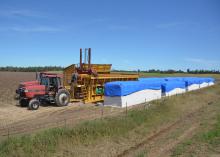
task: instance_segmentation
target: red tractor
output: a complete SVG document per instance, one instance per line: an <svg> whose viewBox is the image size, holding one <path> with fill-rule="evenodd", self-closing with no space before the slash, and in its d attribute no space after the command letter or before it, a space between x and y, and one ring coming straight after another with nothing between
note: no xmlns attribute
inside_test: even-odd
<svg viewBox="0 0 220 157"><path fill-rule="evenodd" d="M61 79L62 75L58 74L46 73L39 73L41 74L37 74L37 80L35 81L25 82L21 83L16 91L16 92L18 96L19 102L21 106L27 106L31 110L36 110L39 108L40 104L49 103L53 103L57 105L58 106L67 106L70 101L70 93L64 88L63 87L61 83Z"/></svg>

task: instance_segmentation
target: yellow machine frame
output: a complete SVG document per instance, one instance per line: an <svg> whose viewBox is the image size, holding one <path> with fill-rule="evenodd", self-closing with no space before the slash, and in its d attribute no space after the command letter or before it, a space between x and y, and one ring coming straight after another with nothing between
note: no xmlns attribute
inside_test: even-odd
<svg viewBox="0 0 220 157"><path fill-rule="evenodd" d="M66 89L70 92L71 98L71 102L78 101L83 101L84 103L99 102L104 100L104 96L103 92L101 93L97 93L97 89L103 89L104 91L104 84L108 82L117 81L129 81L138 80L139 76L138 74L128 74L110 73L112 64L92 64L90 65L92 69L97 72L97 76L95 76L88 74L79 74L77 79L77 83L73 85L71 81L73 73L76 71L77 65L73 64L64 69L63 74L63 84ZM83 68L84 66L86 68L90 66L87 64L83 64ZM80 98L76 98L76 94L80 95L81 97ZM74 88L74 90L71 89Z"/></svg>

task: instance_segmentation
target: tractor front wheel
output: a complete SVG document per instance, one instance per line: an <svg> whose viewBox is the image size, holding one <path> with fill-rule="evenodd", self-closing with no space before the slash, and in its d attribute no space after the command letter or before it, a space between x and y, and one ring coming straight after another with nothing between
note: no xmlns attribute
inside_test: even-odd
<svg viewBox="0 0 220 157"><path fill-rule="evenodd" d="M34 99L30 100L29 105L29 109L32 110L37 110L39 108L40 104L39 99L38 101L35 97Z"/></svg>
<svg viewBox="0 0 220 157"><path fill-rule="evenodd" d="M70 93L65 89L60 89L57 93L55 98L57 106L61 107L62 106L67 106L69 104L70 100Z"/></svg>
<svg viewBox="0 0 220 157"><path fill-rule="evenodd" d="M27 107L29 102L27 101L29 100L24 99L20 99L19 102L20 106L23 107Z"/></svg>

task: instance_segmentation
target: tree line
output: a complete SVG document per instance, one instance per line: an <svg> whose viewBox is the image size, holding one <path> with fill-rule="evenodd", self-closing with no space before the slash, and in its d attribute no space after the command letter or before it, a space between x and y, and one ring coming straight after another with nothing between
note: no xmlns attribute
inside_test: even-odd
<svg viewBox="0 0 220 157"><path fill-rule="evenodd" d="M187 69L187 73L198 74L220 74L220 71L218 70L193 70Z"/></svg>
<svg viewBox="0 0 220 157"><path fill-rule="evenodd" d="M193 70L187 69L187 71L179 70L170 69L166 70L152 69L148 70L134 70L130 71L122 70L112 70L115 72L126 72L141 73L156 73L167 74L182 73L197 74L220 74L220 71L218 70Z"/></svg>
<svg viewBox="0 0 220 157"><path fill-rule="evenodd" d="M17 72L36 72L51 71L62 71L64 68L60 66L35 66L31 67L33 66L27 67L17 67L11 66L8 66L4 67L0 67L0 71L4 71Z"/></svg>
<svg viewBox="0 0 220 157"><path fill-rule="evenodd" d="M139 70L140 69L136 70L129 71L123 70L111 70L114 72L124 72L141 73L159 73L166 74L181 73L198 74L220 74L220 71L218 70L193 70L187 69L187 71L179 70L175 70L171 69L165 70L154 69L146 70ZM58 66L39 66L21 67L8 66L4 67L0 67L0 71L20 72L35 72L52 71L61 71L65 68L64 67Z"/></svg>
<svg viewBox="0 0 220 157"><path fill-rule="evenodd" d="M143 72L150 73L162 73L169 74L178 73L182 73L197 74L220 74L220 71L218 70L204 70L202 69L198 70L200 69L193 70L187 69L187 71L179 70L175 70L171 69L167 70L160 70L150 69L152 70L147 70Z"/></svg>

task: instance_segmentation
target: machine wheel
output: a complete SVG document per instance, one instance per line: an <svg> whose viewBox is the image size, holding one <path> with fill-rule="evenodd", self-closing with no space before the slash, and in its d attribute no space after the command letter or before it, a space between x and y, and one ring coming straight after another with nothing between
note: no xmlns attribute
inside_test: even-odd
<svg viewBox="0 0 220 157"><path fill-rule="evenodd" d="M67 90L63 89L60 89L56 95L55 99L56 101L57 106L61 106L59 107L63 106L67 106L70 101L70 94Z"/></svg>
<svg viewBox="0 0 220 157"><path fill-rule="evenodd" d="M27 107L29 102L27 101L29 100L24 99L20 99L19 102L20 106L23 107Z"/></svg>
<svg viewBox="0 0 220 157"><path fill-rule="evenodd" d="M39 108L40 104L40 103L37 99L33 98L35 99L30 100L29 105L29 109L32 110L37 110Z"/></svg>

